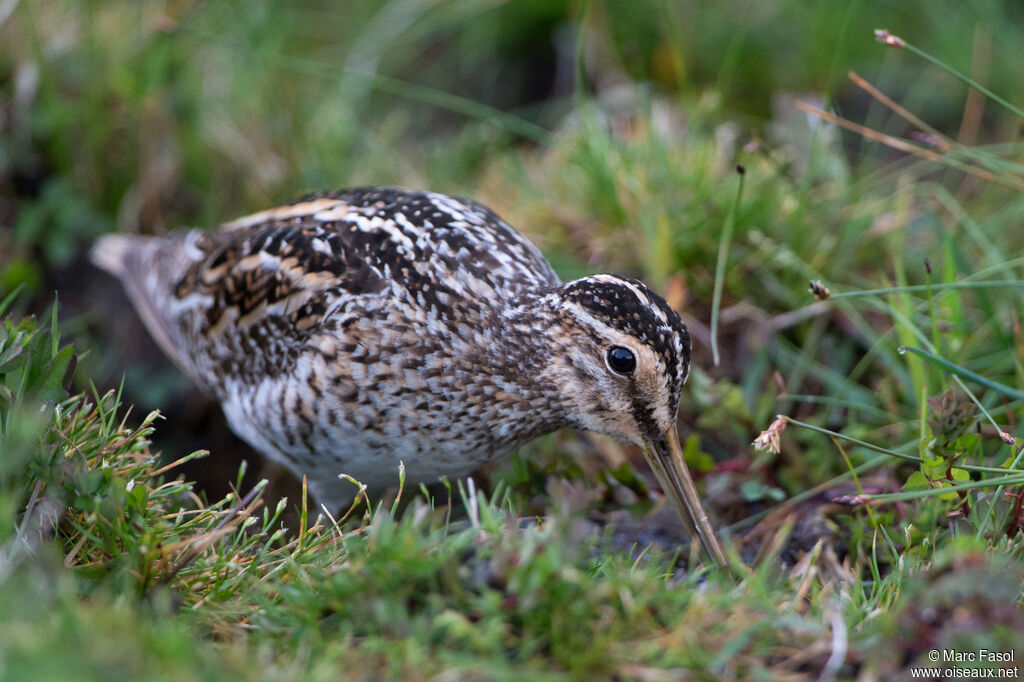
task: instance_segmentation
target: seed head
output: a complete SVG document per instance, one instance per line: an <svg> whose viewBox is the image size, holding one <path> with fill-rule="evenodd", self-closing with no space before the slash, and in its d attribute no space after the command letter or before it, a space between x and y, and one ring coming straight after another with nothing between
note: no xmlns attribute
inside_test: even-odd
<svg viewBox="0 0 1024 682"><path fill-rule="evenodd" d="M782 433L785 429L787 421L787 417L783 415L777 415L777 417L766 430L762 431L752 444L755 449L764 450L778 454L781 448L780 443L780 438Z"/></svg>
<svg viewBox="0 0 1024 682"><path fill-rule="evenodd" d="M875 29L874 34L878 41L890 47L897 48L903 48L906 44L904 40L892 34L887 29Z"/></svg>
<svg viewBox="0 0 1024 682"><path fill-rule="evenodd" d="M809 283L809 290L818 300L823 301L830 299L830 290L819 280L811 280Z"/></svg>

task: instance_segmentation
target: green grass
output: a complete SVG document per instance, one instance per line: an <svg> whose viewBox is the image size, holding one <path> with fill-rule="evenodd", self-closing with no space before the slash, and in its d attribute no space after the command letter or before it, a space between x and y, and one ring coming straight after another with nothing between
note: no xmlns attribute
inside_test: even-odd
<svg viewBox="0 0 1024 682"><path fill-rule="evenodd" d="M718 5L657 3L627 12L616 3L384 3L21 3L0 25L0 296L19 288L0 308L0 679L426 678L444 674L488 678L888 678L927 662L930 649L1021 651L1024 524L1022 218L1019 8L998 2L822 5L785 1ZM341 523L318 517L308 499L277 500L241 470L224 498L195 487L179 470L204 452L153 450L152 439L182 427L158 416L179 393L110 350L132 343L98 324L99 287L79 266L88 243L105 230L155 232L187 224L212 224L309 190L358 183L397 183L469 195L488 204L539 244L565 278L604 269L641 276L683 311L695 339L695 366L679 407L683 441L710 507L750 571L743 579L696 565L686 548L621 550L612 533L595 533L585 517L627 507L641 517L654 505L629 449L599 440L546 437L505 466L430 502L408 488L400 505L356 510ZM791 91L832 117L870 128L853 135L798 112ZM873 40L871 30L883 27L912 43L896 51ZM779 447L757 450L750 443L773 423ZM853 69L893 102L845 80ZM546 62L534 62L538 35L552 42ZM966 78L1010 102L968 93ZM807 290L814 279L831 291L824 301Z"/></svg>

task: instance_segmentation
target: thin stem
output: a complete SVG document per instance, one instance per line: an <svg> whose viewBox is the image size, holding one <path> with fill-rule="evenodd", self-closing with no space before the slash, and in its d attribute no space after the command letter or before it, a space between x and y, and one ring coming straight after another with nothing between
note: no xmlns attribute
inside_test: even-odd
<svg viewBox="0 0 1024 682"><path fill-rule="evenodd" d="M844 292L832 293L830 299L863 297L874 296L903 292L921 292L966 289L975 289L1013 287L1024 288L1024 280L1006 280L1002 281L962 282L926 285L912 285Z"/></svg>
<svg viewBox="0 0 1024 682"><path fill-rule="evenodd" d="M913 45L904 41L903 47L919 57L921 57L949 73L964 83L977 90L1021 118L1024 118L1024 111L1018 108L968 76Z"/></svg>
<svg viewBox="0 0 1024 682"><path fill-rule="evenodd" d="M718 343L718 332L719 314L724 283L726 262L736 219L736 215L741 199L744 185L745 169L738 164L739 182L735 199L726 218L719 246L715 274L715 281L713 293L710 334L711 338L711 347L714 365L719 366L720 358Z"/></svg>
<svg viewBox="0 0 1024 682"><path fill-rule="evenodd" d="M865 509L870 522L875 531L881 533L887 544L892 554L894 561L898 561L900 554L895 544L890 537L883 524L881 524L875 515L870 505L866 505ZM859 478L846 451L835 436L831 440L841 455L851 475L859 495L865 494Z"/></svg>
<svg viewBox="0 0 1024 682"><path fill-rule="evenodd" d="M830 436L842 439L869 450L885 454L898 459L915 462L919 464L923 462L921 457L889 449L836 432L788 417L786 417L786 423ZM974 465L962 464L957 467L965 470L986 473L1006 474L1007 469L996 467L987 467Z"/></svg>
<svg viewBox="0 0 1024 682"><path fill-rule="evenodd" d="M897 350L901 355L910 352L923 358L957 376L973 381L1013 399L1024 400L1024 392L1005 385L954 364L945 359L924 350L911 346L900 346Z"/></svg>
<svg viewBox="0 0 1024 682"><path fill-rule="evenodd" d="M879 455L849 471L845 472L793 496L777 505L766 509L727 526L728 531L736 531L754 525L770 515L794 506L823 492L851 478L851 474L861 474L878 466L886 460L886 455Z"/></svg>
<svg viewBox="0 0 1024 682"><path fill-rule="evenodd" d="M867 496L872 500L904 501L945 494L952 492L967 491L987 487L1024 484L1024 476L1019 475L1009 475L975 481L970 481L963 483L935 488L897 493L888 493L872 494Z"/></svg>

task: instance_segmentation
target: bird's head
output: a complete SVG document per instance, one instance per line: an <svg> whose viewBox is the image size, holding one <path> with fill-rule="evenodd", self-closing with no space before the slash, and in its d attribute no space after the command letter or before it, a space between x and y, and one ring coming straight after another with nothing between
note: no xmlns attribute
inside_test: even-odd
<svg viewBox="0 0 1024 682"><path fill-rule="evenodd" d="M690 341L688 332L677 313L661 298L637 280L617 275L593 275L565 284L559 292L558 313L566 334L563 347L559 349L562 397L577 428L598 432L640 445L652 442L674 428L679 396L689 371Z"/></svg>
<svg viewBox="0 0 1024 682"><path fill-rule="evenodd" d="M665 301L639 281L624 276L604 274L585 277L566 284L555 293L553 303L558 321L559 336L552 340L561 346L552 356L557 363L547 375L557 384L568 421L577 428L605 434L641 447L659 482L691 531L695 531L716 561L725 561L684 461L676 429L676 416L680 392L690 370L690 336L680 317Z"/></svg>

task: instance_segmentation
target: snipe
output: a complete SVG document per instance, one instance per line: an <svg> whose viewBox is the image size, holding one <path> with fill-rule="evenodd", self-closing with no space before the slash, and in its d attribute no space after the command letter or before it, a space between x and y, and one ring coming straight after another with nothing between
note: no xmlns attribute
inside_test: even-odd
<svg viewBox="0 0 1024 682"><path fill-rule="evenodd" d="M191 230L159 237L105 236L92 250L95 263L119 277L152 336L185 373L219 399L233 431L260 451L308 479L311 490L320 502L336 509L351 500L356 488L337 476L344 472L377 491L396 483L399 462L404 462L408 483L429 482L442 475L461 476L540 435L565 427L594 431L639 445L691 534L722 564L725 559L682 457L675 424L679 394L689 371L690 338L676 311L639 281L605 273L563 284L535 246L488 209L475 202L432 193L385 188L365 188L318 194L226 224L214 231Z"/></svg>

